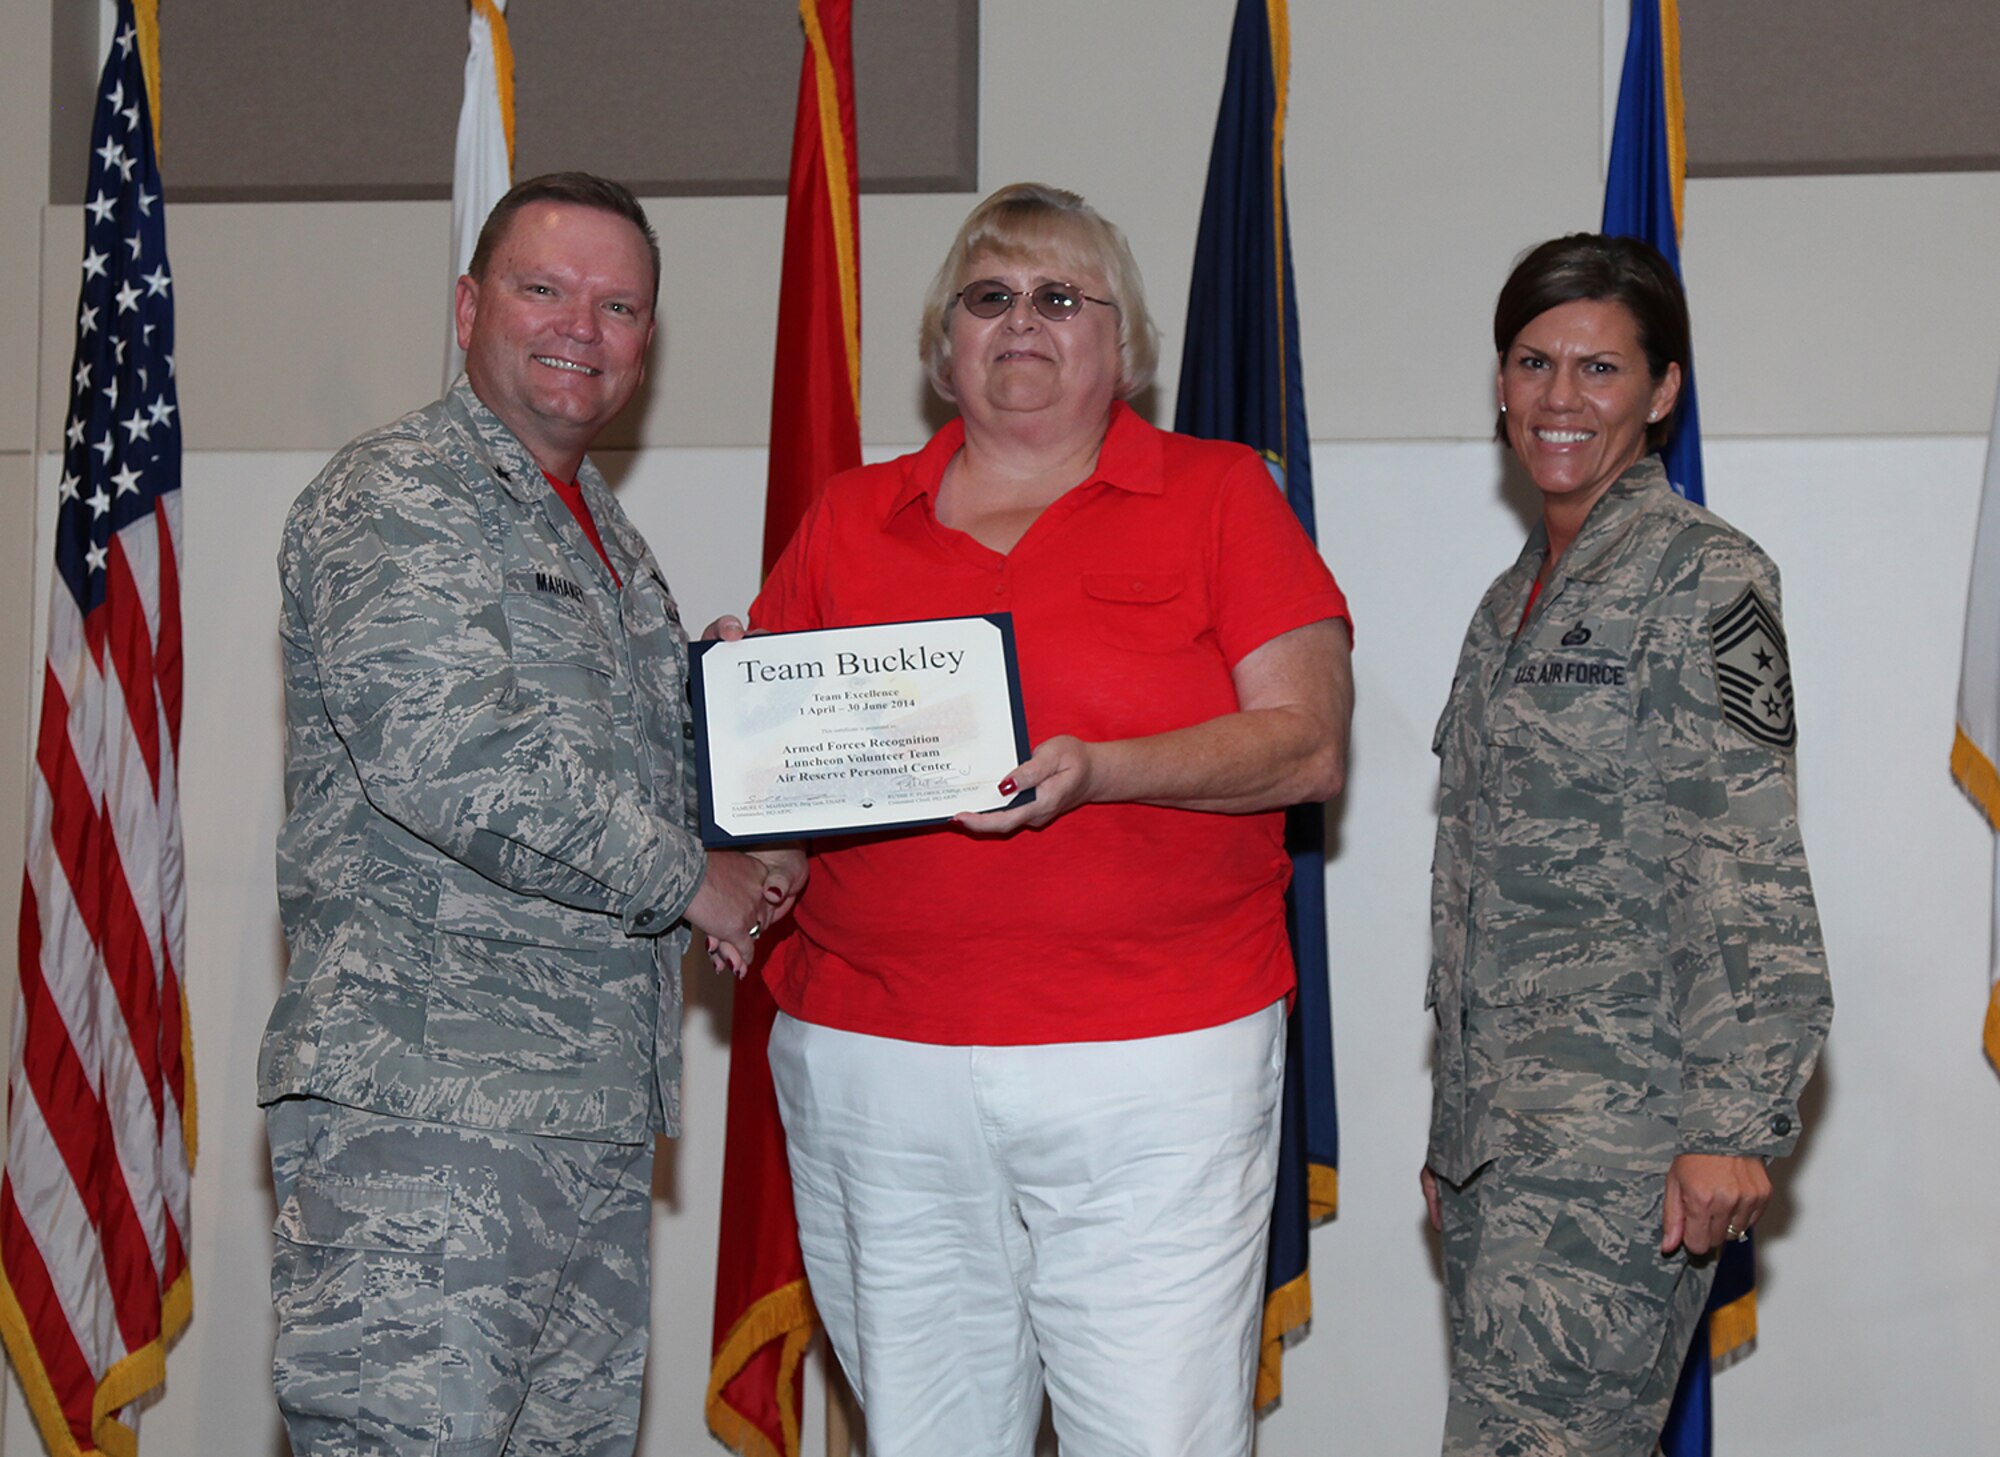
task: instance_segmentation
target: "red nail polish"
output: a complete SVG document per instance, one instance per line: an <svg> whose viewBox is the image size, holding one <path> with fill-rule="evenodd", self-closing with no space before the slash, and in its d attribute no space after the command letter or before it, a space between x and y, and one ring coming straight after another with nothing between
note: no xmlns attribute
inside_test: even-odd
<svg viewBox="0 0 2000 1457"><path fill-rule="evenodd" d="M1005 795L1011 795L1017 792L1017 786L1013 778L1009 777L1001 782L999 786L999 792Z"/></svg>

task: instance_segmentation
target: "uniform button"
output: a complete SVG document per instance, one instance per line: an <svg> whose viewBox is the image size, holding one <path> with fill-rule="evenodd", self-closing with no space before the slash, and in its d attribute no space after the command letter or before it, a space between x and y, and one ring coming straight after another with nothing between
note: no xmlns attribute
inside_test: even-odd
<svg viewBox="0 0 2000 1457"><path fill-rule="evenodd" d="M648 909L635 918L634 924L636 929L643 931L649 931L659 923L662 914L656 909Z"/></svg>
<svg viewBox="0 0 2000 1457"><path fill-rule="evenodd" d="M1782 1113L1775 1116L1772 1121L1772 1128L1775 1135L1782 1137L1788 1135L1792 1129L1794 1123L1788 1115Z"/></svg>

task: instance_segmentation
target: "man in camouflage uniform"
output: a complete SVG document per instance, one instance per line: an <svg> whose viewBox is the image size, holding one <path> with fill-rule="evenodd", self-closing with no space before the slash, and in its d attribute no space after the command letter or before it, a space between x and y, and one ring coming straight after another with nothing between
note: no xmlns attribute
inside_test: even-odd
<svg viewBox="0 0 2000 1457"><path fill-rule="evenodd" d="M277 857L290 967L259 1058L277 1202L275 1383L294 1453L612 1454L632 1451L645 1355L653 1134L679 1128L679 963L693 925L736 964L766 921L787 910L804 870L797 856L706 855L696 835L685 717L686 637L658 564L583 453L643 379L658 284L657 241L628 191L581 173L524 182L495 208L455 302L467 373L441 401L346 446L295 503L281 543L288 805Z"/></svg>
<svg viewBox="0 0 2000 1457"><path fill-rule="evenodd" d="M1798 1102L1832 1013L1824 953L1796 817L1793 706L1775 567L1750 540L1671 491L1657 457L1645 456L1599 498L1516 636L1548 539L1538 524L1517 564L1494 583L1473 618L1434 745L1443 762L1440 820L1433 876L1434 958L1426 1002L1436 1015L1435 1097L1425 1185L1443 1227L1454 1358L1444 1452L1512 1457L1652 1452L1714 1271L1709 1251L1744 1232L1686 1196L1703 1170L1740 1169L1762 1182L1762 1161L1789 1153L1798 1138Z"/></svg>

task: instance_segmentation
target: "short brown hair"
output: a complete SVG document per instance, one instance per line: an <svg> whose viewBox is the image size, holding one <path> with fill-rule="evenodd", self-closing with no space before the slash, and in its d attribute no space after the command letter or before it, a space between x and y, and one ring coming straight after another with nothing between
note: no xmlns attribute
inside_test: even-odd
<svg viewBox="0 0 2000 1457"><path fill-rule="evenodd" d="M1100 275L1117 310L1120 368L1116 396L1129 399L1151 383L1158 360L1157 331L1147 310L1140 273L1124 235L1076 193L1039 183L1027 182L1006 185L979 203L966 218L926 293L919 326L919 355L929 380L941 396L949 399L952 358L948 316L966 266L975 255L986 254L1011 261L1052 254L1066 265Z"/></svg>
<svg viewBox="0 0 2000 1457"><path fill-rule="evenodd" d="M1671 438L1691 377L1691 333L1685 292L1671 264L1653 246L1637 238L1580 232L1544 242L1525 253L1517 261L1496 302L1493 331L1496 350L1503 359L1523 329L1548 310L1576 300L1607 300L1622 304L1633 316L1652 380L1658 384L1670 364L1679 366L1683 386L1672 410L1647 428L1647 449L1658 450ZM1496 438L1506 441L1504 415L1496 421Z"/></svg>
<svg viewBox="0 0 2000 1457"><path fill-rule="evenodd" d="M563 171L540 175L516 184L496 203L481 228L467 272L474 279L483 282L494 251L504 237L514 216L526 207L543 202L570 204L616 215L633 224L646 242L653 270L653 300L656 305L662 265L658 238L635 195L621 183L582 171Z"/></svg>

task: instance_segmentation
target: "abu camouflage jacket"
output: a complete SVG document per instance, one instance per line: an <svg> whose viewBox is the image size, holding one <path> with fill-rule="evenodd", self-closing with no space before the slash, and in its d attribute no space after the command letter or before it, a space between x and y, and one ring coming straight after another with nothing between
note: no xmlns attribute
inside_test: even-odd
<svg viewBox="0 0 2000 1457"><path fill-rule="evenodd" d="M1747 537L1673 493L1656 458L1645 457L1599 499L1517 638L1515 630L1547 543L1538 524L1517 563L1490 587L1473 618L1433 746L1442 759L1440 815L1433 870L1433 959L1426 999L1438 1022L1429 1166L1458 1183L1495 1156L1566 1157L1609 1167L1663 1170L1680 1151L1773 1156L1789 1152L1798 1137L1797 1099L1813 1068L1832 1013L1824 951L1797 819L1792 692L1775 567Z"/></svg>
<svg viewBox="0 0 2000 1457"><path fill-rule="evenodd" d="M583 466L582 485L622 591L525 448L461 381L443 400L344 447L292 507L279 554L287 731L287 811L278 842L278 885L290 966L260 1052L259 1101L300 1093L389 1114L520 1132L629 1141L678 1128L681 917L704 875L685 741L686 635L657 563L592 466Z"/></svg>

